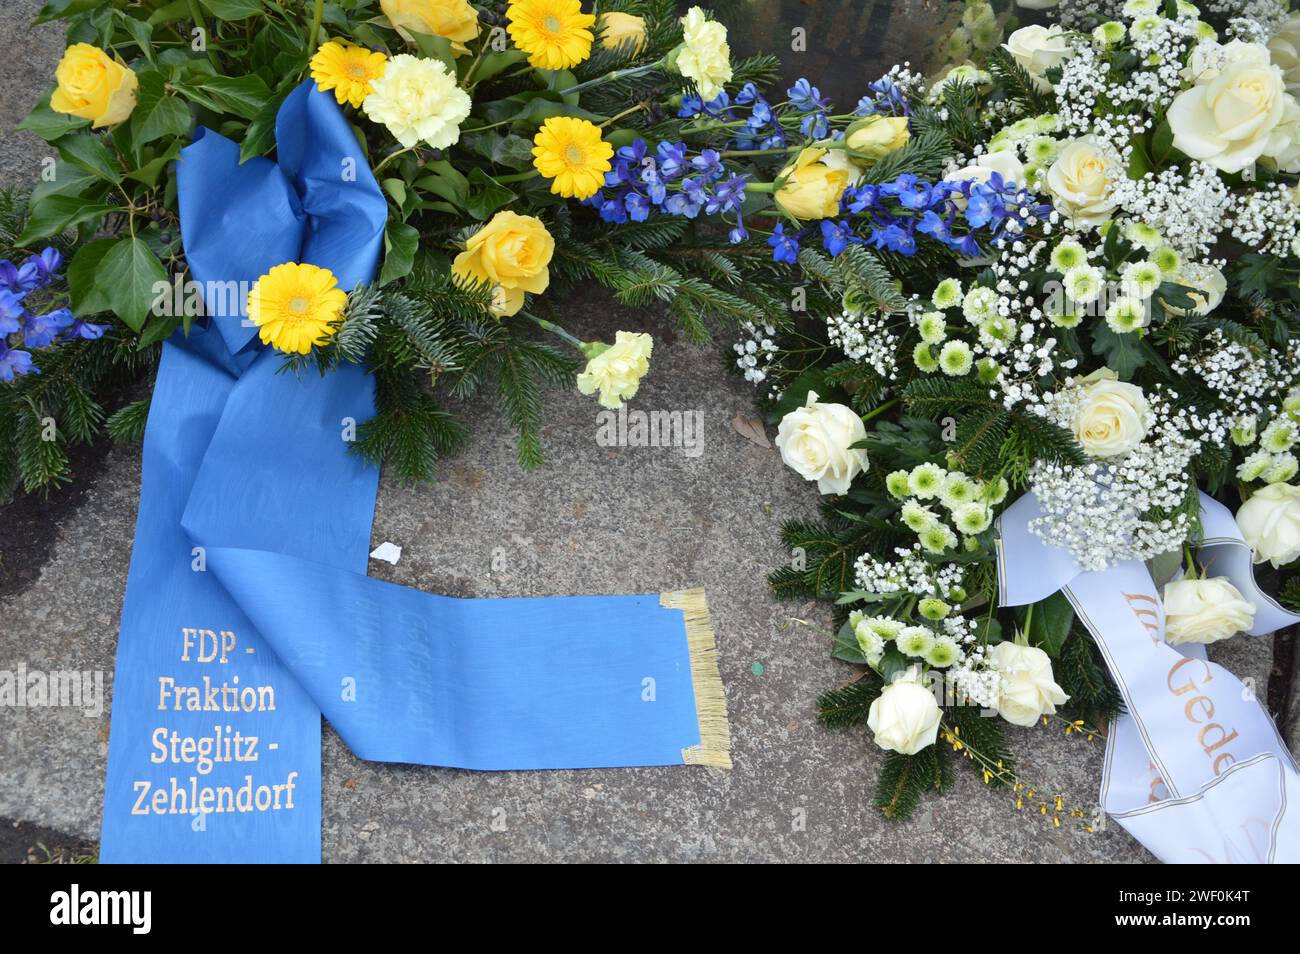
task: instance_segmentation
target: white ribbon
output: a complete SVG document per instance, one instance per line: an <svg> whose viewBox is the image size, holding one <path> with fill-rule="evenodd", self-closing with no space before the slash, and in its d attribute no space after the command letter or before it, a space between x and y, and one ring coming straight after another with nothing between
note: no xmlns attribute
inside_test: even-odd
<svg viewBox="0 0 1300 954"><path fill-rule="evenodd" d="M1035 603L1061 590L1096 640L1128 708L1109 733L1100 797L1103 808L1163 862L1174 863L1294 863L1300 860L1300 772L1257 695L1231 673L1206 658L1204 645L1169 646L1164 640L1164 609L1155 583L1145 563L1130 560L1102 571L1083 571L1065 550L1048 544L1029 531L1029 523L1043 514L1032 492L1007 509L999 521L998 564L1001 606ZM1253 577L1251 551L1226 507L1202 493L1202 560L1233 583L1257 608L1251 635L1264 635L1300 621L1260 590Z"/></svg>

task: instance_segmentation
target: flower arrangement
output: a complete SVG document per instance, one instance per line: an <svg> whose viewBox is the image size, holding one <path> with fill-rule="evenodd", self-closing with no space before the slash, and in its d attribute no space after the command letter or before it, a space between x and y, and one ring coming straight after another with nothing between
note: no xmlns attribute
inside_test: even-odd
<svg viewBox="0 0 1300 954"><path fill-rule="evenodd" d="M524 467L540 464L544 388L575 385L613 408L634 394L652 351L648 334L609 331L602 341L582 342L566 331L556 310L580 282L602 283L624 305L665 302L685 333L703 340L712 324L732 324L770 304L770 294L744 284L725 235L687 220L650 223L634 214L612 231L592 203L643 133L674 137L691 121L679 114L679 100L725 95L724 86L768 82L778 66L771 56L732 61L724 26L696 7L682 17L670 0L618 0L589 13L577 0L354 0L113 6L109 3L51 4L39 19L67 21L68 45L49 94L20 124L49 142L59 157L27 199L4 207L5 254L19 263L32 247L66 248L68 328L104 328L101 350L135 354L146 372L162 341L205 317L182 248L175 171L198 126L238 142L241 162L274 152L279 104L306 79L336 99L390 203L381 272L375 284L343 293L332 274L287 261L241 292L240 308L292 368L364 361L375 373L380 414L361 428L353 452L390 464L403 479L421 479L466 437L453 405L491 388L519 432L519 458ZM33 454L24 435L48 417L60 422L67 395L49 374L55 352L25 349L21 329L4 319L5 375L0 404L0 486L45 490L68 477L66 444L97 434L102 414L87 428L56 427L54 450ZM142 426L147 399L116 420ZM80 348L76 360L99 362L92 349ZM113 433L138 438L139 428L120 426ZM717 191L706 175L699 190Z"/></svg>
<svg viewBox="0 0 1300 954"><path fill-rule="evenodd" d="M650 335L617 330L611 342L578 340L557 322L555 307L578 282L597 281L628 306L663 305L687 336L704 341L719 321L739 330L734 370L754 385L784 460L825 495L824 519L786 524L792 562L769 579L778 596L832 600L837 622L833 655L858 667L855 680L820 699L827 726L866 726L886 755L877 802L887 817L905 817L926 791L948 786L953 751L1053 819L1087 814L1022 782L1005 728L1052 720L1093 737L1120 711L1121 698L1093 641L1061 594L1015 609L998 604L997 518L1029 492L1041 510L1029 529L1088 570L1145 560L1164 589L1170 643L1211 643L1249 628L1256 609L1230 581L1195 563L1203 491L1231 504L1257 562L1280 571L1279 600L1300 607L1300 464L1300 30L1279 0L1020 0L970 0L936 45L942 66L925 72L898 64L840 109L808 78L773 93L774 58L732 59L724 25L698 7L682 16L663 0L615 2L588 13L577 0L387 0L272 5L253 0L205 7L67 6L71 43L51 95L22 124L55 145L58 173L32 193L27 209L0 207L10 248L52 244L65 258L14 252L6 265L0 423L8 479L36 489L67 473L27 436L42 417L76 406L79 383L32 392L63 353L92 364L96 345L146 361L161 341L199 316L151 308L153 287L187 271L177 225L173 165L198 122L236 138L245 159L273 150L276 106L307 75L345 109L390 204L380 280L345 295L329 273L295 262L273 268L248 294L247 315L291 367L365 361L376 374L380 410L354 449L417 479L465 436L445 401L472 396L494 375L503 408L519 428L521 462L539 463L540 387L565 383L613 408L635 395L653 354ZM69 309L48 341L19 349L38 320L23 295L50 291L63 266ZM143 420L142 402L117 412L118 433Z"/></svg>
<svg viewBox="0 0 1300 954"><path fill-rule="evenodd" d="M1116 3L1028 4L1049 19L1013 29L982 60L947 64L928 80L899 67L877 82L852 114L839 114L804 82L771 117L756 98L701 104L701 114L763 137L747 151L777 154L770 227L746 226L801 288L799 306L749 322L735 348L737 371L757 387L785 461L826 495L823 521L791 521L784 530L793 562L770 577L778 596L832 600L839 625L832 653L861 668L852 682L820 699L825 725L866 727L887 756L876 801L887 817L905 817L927 790L947 787L952 750L1055 822L1093 815L1020 779L1004 724L1056 723L1094 738L1120 710L1121 698L1092 639L1062 594L1016 609L999 606L997 516L1027 491L1041 510L1029 529L1088 570L1145 560L1164 590L1170 644L1215 642L1251 628L1257 608L1226 578L1195 562L1203 490L1238 508L1238 526L1258 561L1283 571L1276 582L1283 605L1300 606L1297 463L1300 375L1300 107L1296 99L1293 22L1280 4L1230 5L1132 0ZM1017 24L980 0L971 0L961 27ZM744 207L746 224L765 213ZM765 187L751 171L747 190Z"/></svg>

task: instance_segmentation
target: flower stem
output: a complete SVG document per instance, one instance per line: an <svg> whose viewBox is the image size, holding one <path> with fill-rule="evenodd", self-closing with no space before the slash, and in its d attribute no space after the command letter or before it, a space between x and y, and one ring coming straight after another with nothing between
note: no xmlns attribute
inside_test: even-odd
<svg viewBox="0 0 1300 954"><path fill-rule="evenodd" d="M562 95L576 93L596 85L643 74L660 67L664 61L660 60L653 63L625 69L611 71L603 76L584 82L560 91Z"/></svg>
<svg viewBox="0 0 1300 954"><path fill-rule="evenodd" d="M397 157L413 150L416 146L405 147L389 154L382 159L378 165L374 168L373 173L377 176L380 171L392 160Z"/></svg>
<svg viewBox="0 0 1300 954"><path fill-rule="evenodd" d="M197 0L187 0L190 14L195 26L200 30L203 38L204 48L211 63L220 73L220 67L213 49L210 44L211 37L209 35L205 20L199 7Z"/></svg>
<svg viewBox="0 0 1300 954"><path fill-rule="evenodd" d="M315 0L314 5L313 17L311 23L308 42L308 48L309 52L314 52L316 48L320 28L323 16L323 0Z"/></svg>
<svg viewBox="0 0 1300 954"><path fill-rule="evenodd" d="M547 320L527 312L520 313L544 329L555 335L582 352L583 342L561 327Z"/></svg>
<svg viewBox="0 0 1300 954"><path fill-rule="evenodd" d="M630 114L646 109L648 105L640 103L611 117L600 124L599 128L604 128L624 117Z"/></svg>
<svg viewBox="0 0 1300 954"><path fill-rule="evenodd" d="M861 417L864 423L881 414L899 403L900 399L895 398L881 405Z"/></svg>

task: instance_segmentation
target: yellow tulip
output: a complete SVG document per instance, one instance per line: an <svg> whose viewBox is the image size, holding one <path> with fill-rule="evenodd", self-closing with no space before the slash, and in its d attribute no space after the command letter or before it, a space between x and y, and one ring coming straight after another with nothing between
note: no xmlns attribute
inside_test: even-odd
<svg viewBox="0 0 1300 954"><path fill-rule="evenodd" d="M775 194L775 201L789 214L800 220L817 220L838 215L841 197L849 181L849 171L844 168L831 168L821 161L827 151L823 149L807 148L801 151L795 161L784 169L777 180L785 180Z"/></svg>

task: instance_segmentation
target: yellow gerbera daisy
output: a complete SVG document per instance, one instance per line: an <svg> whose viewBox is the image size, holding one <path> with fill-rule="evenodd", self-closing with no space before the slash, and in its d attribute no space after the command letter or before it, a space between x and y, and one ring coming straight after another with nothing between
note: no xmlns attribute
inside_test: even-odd
<svg viewBox="0 0 1300 954"><path fill-rule="evenodd" d="M259 327L259 339L285 353L307 354L315 344L324 344L334 325L340 320L348 295L337 287L337 279L330 270L313 265L289 262L273 267L255 283L249 294L247 308L249 320Z"/></svg>
<svg viewBox="0 0 1300 954"><path fill-rule="evenodd" d="M551 191L567 198L586 199L595 194L604 184L606 172L610 171L613 147L602 139L600 129L586 119L558 116L546 119L534 139L534 166L543 176L552 179Z"/></svg>
<svg viewBox="0 0 1300 954"><path fill-rule="evenodd" d="M530 65L538 68L555 70L569 68L589 58L594 36L590 28L596 21L596 16L582 13L580 0L514 0L509 5L506 13L509 23L508 31L516 46L528 53Z"/></svg>
<svg viewBox="0 0 1300 954"><path fill-rule="evenodd" d="M388 63L384 53L369 50L363 47L339 41L332 40L323 44L310 60L311 76L322 91L333 90L338 104L350 103L354 107L360 107L363 101L372 91L372 82L382 76Z"/></svg>

